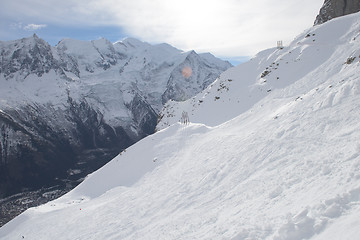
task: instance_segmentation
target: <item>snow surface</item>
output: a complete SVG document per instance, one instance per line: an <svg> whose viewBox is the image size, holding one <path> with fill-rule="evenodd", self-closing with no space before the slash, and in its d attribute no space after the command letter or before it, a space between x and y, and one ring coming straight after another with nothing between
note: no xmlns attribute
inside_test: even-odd
<svg viewBox="0 0 360 240"><path fill-rule="evenodd" d="M359 239L360 234L360 81L359 76L360 40L359 36L360 14L354 14L333 20L308 30L283 49L270 49L262 52L249 62L227 71L210 87L192 100L177 104L171 102L173 109L190 111L190 121L199 121L188 125L177 123L176 117L164 116L162 121L172 125L131 146L98 171L90 175L75 189L59 199L26 211L0 229L1 239L66 239L232 239L236 240L251 239L299 240ZM261 78L267 66L272 72ZM198 106L198 100L204 100Z"/></svg>

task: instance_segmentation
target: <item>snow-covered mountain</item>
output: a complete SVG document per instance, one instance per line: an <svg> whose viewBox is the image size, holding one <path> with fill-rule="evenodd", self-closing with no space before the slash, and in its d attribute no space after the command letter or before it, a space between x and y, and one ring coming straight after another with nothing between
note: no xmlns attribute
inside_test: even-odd
<svg viewBox="0 0 360 240"><path fill-rule="evenodd" d="M159 113L164 103L170 99L185 100L204 89L217 78L219 74L231 66L230 63L220 60L209 54L198 54L193 51L184 52L166 44L153 45L129 38L114 44L105 39L90 41L82 41L70 39L63 40L53 47L35 35L29 38L0 43L1 62L0 71L0 197L16 193L24 189L34 189L57 184L64 184L62 180L77 180L110 160L122 150L141 138L154 132ZM182 73L187 69L188 73Z"/></svg>
<svg viewBox="0 0 360 240"><path fill-rule="evenodd" d="M357 239L360 233L360 120L360 36L359 32L360 14L354 14L332 20L309 29L300 35L288 46L281 49L269 49L261 52L249 62L230 69L223 73L219 79L197 96L182 103L169 102L165 108L158 132L141 140L124 151L101 169L90 175L75 189L62 197L39 207L30 209L0 229L0 239L47 239L51 238L70 239L251 239L301 240ZM182 111L188 111L191 124L187 125L179 123Z"/></svg>
<svg viewBox="0 0 360 240"><path fill-rule="evenodd" d="M203 123L209 126L215 126L231 119L248 110L261 100L268 96L275 98L282 98L286 97L293 98L294 102L301 101L308 92L319 87L319 82L312 80L319 75L323 75L323 81L330 79L338 80L340 73L342 79L344 74L358 64L360 52L357 48L356 41L360 34L356 31L357 25L355 18L344 18L336 20L329 24L315 26L305 31L297 37L290 45L283 48L274 48L265 50L259 53L248 62L224 72L217 80L201 93L184 102L168 101L161 113L161 119L157 129L162 129L180 120L182 111L187 111L191 122Z"/></svg>

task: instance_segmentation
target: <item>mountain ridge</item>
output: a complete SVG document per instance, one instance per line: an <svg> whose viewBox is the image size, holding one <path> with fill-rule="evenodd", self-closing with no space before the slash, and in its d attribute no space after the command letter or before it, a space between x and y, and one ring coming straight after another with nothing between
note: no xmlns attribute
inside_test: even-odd
<svg viewBox="0 0 360 240"><path fill-rule="evenodd" d="M31 37L12 41L0 42L1 63L0 68L0 111L0 169L0 196L5 197L26 190L36 190L43 187L64 186L75 185L91 171L100 167L121 151L145 136L153 133L157 122L158 113L162 107L163 102L169 99L184 100L201 90L232 64L223 62L213 57L201 58L194 52L183 52L167 44L153 45L133 39L129 39L114 44L103 38L91 41L83 41L71 39L63 39L54 48L35 34ZM193 75L186 79L181 73L184 66L193 68Z"/></svg>
<svg viewBox="0 0 360 240"><path fill-rule="evenodd" d="M210 126L215 126L240 114L247 111L259 101L268 95L278 94L281 89L303 78L309 79L313 71L320 67L327 73L338 74L340 65L334 67L333 63L340 55L344 64L350 59L357 56L358 52L354 47L358 36L352 28L356 28L352 17L344 16L341 21L334 19L332 24L325 23L323 25L317 25L310 29L306 30L296 38L289 46L285 46L283 49L275 48L268 49L260 52L251 60L227 71L221 74L218 79L199 94L183 102L170 101L164 107L160 115L161 119L156 129L162 129L180 120L182 111L187 111L189 114L190 121L197 123L203 123ZM345 50L341 50L343 53L334 52L335 47L341 44L345 45L351 42L351 48ZM310 86L313 82L309 81L305 83ZM345 21L348 26L343 27ZM333 70L326 67L333 66ZM346 64L346 66L351 66L351 64ZM327 29L336 29L336 31ZM292 96L296 98L299 96Z"/></svg>

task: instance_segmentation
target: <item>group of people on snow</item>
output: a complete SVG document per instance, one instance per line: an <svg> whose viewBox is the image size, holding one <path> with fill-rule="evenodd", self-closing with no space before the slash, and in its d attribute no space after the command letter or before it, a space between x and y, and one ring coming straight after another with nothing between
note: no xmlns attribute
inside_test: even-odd
<svg viewBox="0 0 360 240"><path fill-rule="evenodd" d="M184 111L182 112L181 123L182 123L186 125L190 123L188 113Z"/></svg>

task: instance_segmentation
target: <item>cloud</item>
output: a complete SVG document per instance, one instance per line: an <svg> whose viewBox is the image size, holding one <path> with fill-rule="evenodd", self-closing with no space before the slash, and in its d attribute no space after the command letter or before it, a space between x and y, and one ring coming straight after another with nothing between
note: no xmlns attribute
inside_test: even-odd
<svg viewBox="0 0 360 240"><path fill-rule="evenodd" d="M17 30L17 29L29 31L33 31L41 29L47 27L47 25L45 24L29 24L25 25L21 22L17 22L15 23L11 23L10 25L10 29Z"/></svg>
<svg viewBox="0 0 360 240"><path fill-rule="evenodd" d="M112 6L112 14L129 34L147 41L153 41L158 42L165 41L185 50L194 49L198 51L211 51L217 55L228 56L251 55L265 48L276 46L276 40L283 40L285 44L290 42L296 35L311 26L324 0L280 0L276 1L264 0L243 1L237 0L199 0L165 1L157 0L151 1L143 0L123 1L107 0L108 4Z"/></svg>
<svg viewBox="0 0 360 240"><path fill-rule="evenodd" d="M39 21L54 25L83 27L96 26L120 26L126 34L152 43L161 42L166 42L178 48L185 50L194 49L199 52L209 51L218 56L231 57L251 55L266 48L276 46L276 40L283 40L284 46L304 30L311 26L324 0L280 0L276 1L266 0L254 0L250 1L238 0L154 0L72 0L63 1L51 0L44 1L40 0L17 0L15 5L14 0L4 0L0 15L15 16L20 16L24 18L23 22L35 22Z"/></svg>
<svg viewBox="0 0 360 240"><path fill-rule="evenodd" d="M47 27L47 25L45 24L29 24L25 26L24 25L23 29L28 31L32 31L41 29Z"/></svg>

